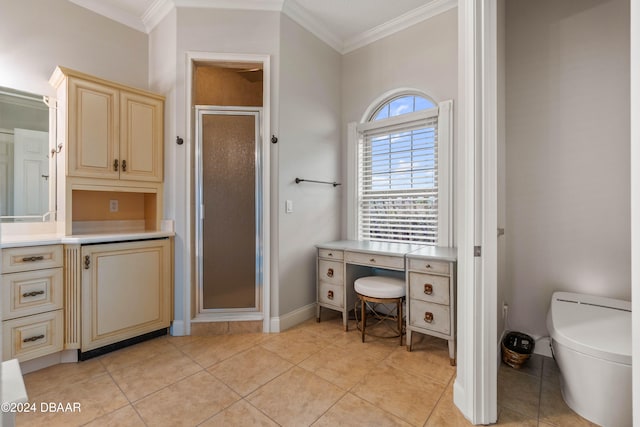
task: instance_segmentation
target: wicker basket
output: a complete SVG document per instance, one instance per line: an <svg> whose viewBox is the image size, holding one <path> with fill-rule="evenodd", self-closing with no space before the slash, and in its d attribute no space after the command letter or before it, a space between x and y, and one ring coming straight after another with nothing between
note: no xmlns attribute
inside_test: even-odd
<svg viewBox="0 0 640 427"><path fill-rule="evenodd" d="M533 352L535 341L529 336L525 334L517 332L509 332L504 338L501 343L502 353L502 358L504 363L514 368L519 369L530 357Z"/></svg>

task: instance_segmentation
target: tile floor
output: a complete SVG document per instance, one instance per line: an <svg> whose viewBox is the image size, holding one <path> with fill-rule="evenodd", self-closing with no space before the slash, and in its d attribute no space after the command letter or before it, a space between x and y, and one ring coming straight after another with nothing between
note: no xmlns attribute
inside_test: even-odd
<svg viewBox="0 0 640 427"><path fill-rule="evenodd" d="M334 317L317 324L313 319L290 330L277 334L250 333L201 337L162 337L80 363L59 365L25 375L25 381L30 400L39 410L41 402L68 403L81 402L81 413L41 412L17 415L17 426L279 426L465 426L469 424L454 406L452 400L455 368L450 366L446 342L417 334L412 353L397 345L397 340L369 338L362 344L353 324L348 332L342 332L341 320ZM590 424L567 408L560 395L557 369L552 359L535 356L524 370L517 371L503 365L499 370L499 424L515 426L581 426Z"/></svg>

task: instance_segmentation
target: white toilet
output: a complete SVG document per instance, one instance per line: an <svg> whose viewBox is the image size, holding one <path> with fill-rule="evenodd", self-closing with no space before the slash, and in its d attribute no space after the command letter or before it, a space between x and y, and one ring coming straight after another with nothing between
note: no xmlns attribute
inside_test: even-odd
<svg viewBox="0 0 640 427"><path fill-rule="evenodd" d="M561 374L561 388L563 397L568 406L577 413L591 422L607 427L623 427L632 425L631 316L631 303L627 301L567 292L557 292L553 294L550 310L547 316L547 326L550 333L553 353Z"/></svg>

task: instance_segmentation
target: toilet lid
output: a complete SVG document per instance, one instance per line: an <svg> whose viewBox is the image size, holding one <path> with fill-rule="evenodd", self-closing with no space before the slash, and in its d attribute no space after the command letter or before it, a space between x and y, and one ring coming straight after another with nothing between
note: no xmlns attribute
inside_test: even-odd
<svg viewBox="0 0 640 427"><path fill-rule="evenodd" d="M631 303L626 301L580 294L563 292L555 292L552 298L551 308L548 315L547 325L553 340L574 350L605 360L631 365Z"/></svg>

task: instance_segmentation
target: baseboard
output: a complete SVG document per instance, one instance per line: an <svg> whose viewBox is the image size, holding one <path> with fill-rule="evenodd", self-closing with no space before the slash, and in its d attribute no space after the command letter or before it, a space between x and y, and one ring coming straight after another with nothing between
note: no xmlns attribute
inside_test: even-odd
<svg viewBox="0 0 640 427"><path fill-rule="evenodd" d="M311 304L307 305L279 317L271 318L271 332L280 332L291 328L312 318L316 315L317 306L316 302Z"/></svg>
<svg viewBox="0 0 640 427"><path fill-rule="evenodd" d="M182 336L186 335L184 320L174 320L171 325L170 330L170 335L175 336Z"/></svg>
<svg viewBox="0 0 640 427"><path fill-rule="evenodd" d="M23 375L55 365L63 363L74 363L78 361L78 350L63 350L63 351L54 353L20 363L21 370Z"/></svg>

